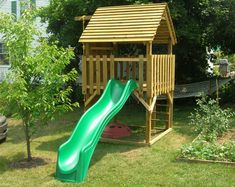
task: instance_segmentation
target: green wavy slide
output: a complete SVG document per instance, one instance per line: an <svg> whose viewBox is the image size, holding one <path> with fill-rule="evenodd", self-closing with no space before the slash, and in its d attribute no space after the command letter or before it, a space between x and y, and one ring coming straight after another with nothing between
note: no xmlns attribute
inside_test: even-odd
<svg viewBox="0 0 235 187"><path fill-rule="evenodd" d="M130 95L139 85L133 80L129 80L126 84L119 83L121 82L114 80L109 80L105 89L101 97L90 109L86 111L78 122L76 126L69 139L63 144L59 147L57 160L56 171L55 177L61 181L74 182L78 183L84 181L86 176L90 161L97 144L103 131L105 127L109 122L121 109Z"/></svg>

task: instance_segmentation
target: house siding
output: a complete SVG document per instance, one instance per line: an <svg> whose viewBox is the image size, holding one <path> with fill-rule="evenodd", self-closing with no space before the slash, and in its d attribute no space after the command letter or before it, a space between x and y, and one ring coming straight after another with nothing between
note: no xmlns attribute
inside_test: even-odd
<svg viewBox="0 0 235 187"><path fill-rule="evenodd" d="M9 13L11 14L12 12L12 1L14 0L0 0L0 12ZM48 24L46 23L41 23L40 18L36 18L36 25L37 29L41 31L43 36L43 37L47 37L46 30ZM0 81L3 80L9 70L10 66L11 65L0 65ZM48 6L50 0L36 0L36 7L38 8ZM25 0L15 0L16 4L16 18L19 19L20 15L20 2L27 1ZM0 41L1 43L2 36L1 32L0 35ZM37 42L34 42L34 45L37 45Z"/></svg>

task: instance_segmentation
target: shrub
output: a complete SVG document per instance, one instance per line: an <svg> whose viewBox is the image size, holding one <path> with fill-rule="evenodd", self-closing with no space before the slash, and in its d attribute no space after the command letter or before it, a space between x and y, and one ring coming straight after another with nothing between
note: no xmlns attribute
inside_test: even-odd
<svg viewBox="0 0 235 187"><path fill-rule="evenodd" d="M201 99L197 100L197 104L199 107L195 109L195 110L190 116L190 125L193 125L196 132L197 132L202 136L204 140L211 142L216 140L218 136L222 136L223 132L227 130L229 128L230 120L235 114L234 112L233 112L229 109L222 109L219 105L218 101L204 97Z"/></svg>

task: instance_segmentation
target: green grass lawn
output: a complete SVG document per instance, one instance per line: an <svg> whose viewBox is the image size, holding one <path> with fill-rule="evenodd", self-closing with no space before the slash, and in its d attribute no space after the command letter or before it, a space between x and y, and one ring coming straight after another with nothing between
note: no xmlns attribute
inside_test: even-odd
<svg viewBox="0 0 235 187"><path fill-rule="evenodd" d="M59 117L48 126L40 128L39 132L32 142L32 153L34 157L40 157L48 160L48 164L29 169L19 169L11 167L11 163L26 157L24 138L23 131L19 121L12 119L9 120L9 132L7 142L0 144L0 186L3 187L7 186L12 187L21 186L34 187L41 186L50 187L54 186L58 187L63 186L88 186L101 187L128 186L132 187L141 186L188 186L201 186L209 186L213 187L217 186L226 187L235 186L235 167L218 164L204 164L188 163L176 161L177 155L182 144L188 143L194 139L195 135L190 127L187 125L188 121L187 117L192 110L190 107L175 107L174 116L174 130L151 147L142 147L130 145L120 145L103 143L99 143L92 158L87 177L84 183L80 184L81 185L65 183L55 180L54 176L56 163L57 151L59 145L65 141L69 136L77 121L81 116L82 110L75 111ZM118 119L122 121L127 121L131 123L144 123L144 109L135 105L129 105L120 112Z"/></svg>

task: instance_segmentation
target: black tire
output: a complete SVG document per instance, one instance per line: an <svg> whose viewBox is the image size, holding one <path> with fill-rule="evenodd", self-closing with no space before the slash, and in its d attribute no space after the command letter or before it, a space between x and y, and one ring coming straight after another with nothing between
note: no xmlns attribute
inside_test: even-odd
<svg viewBox="0 0 235 187"><path fill-rule="evenodd" d="M2 143L6 142L7 137L6 137L2 139L1 138L0 143Z"/></svg>

